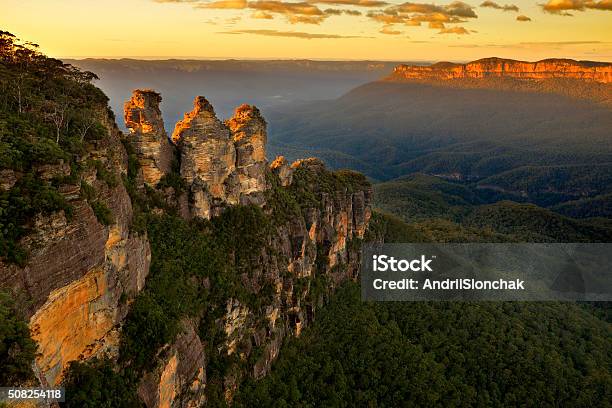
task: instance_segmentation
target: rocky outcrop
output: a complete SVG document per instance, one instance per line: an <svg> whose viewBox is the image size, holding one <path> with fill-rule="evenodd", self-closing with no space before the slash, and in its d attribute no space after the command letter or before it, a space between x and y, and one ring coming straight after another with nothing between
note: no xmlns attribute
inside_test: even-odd
<svg viewBox="0 0 612 408"><path fill-rule="evenodd" d="M184 118L176 124L172 139L180 153L180 174L189 186L192 199L191 208L191 215L207 219L219 213L224 206L241 203L263 205L263 193L266 188L265 170L266 166L265 155L266 125L257 108L245 104L237 108L233 118L224 123L218 119L211 104L202 95L194 99L194 107L192 111L185 114Z"/></svg>
<svg viewBox="0 0 612 408"><path fill-rule="evenodd" d="M387 80L444 80L474 78L488 78L492 77L537 80L556 78L575 79L593 81L604 83L612 83L612 64L603 62L577 61L569 59L547 59L534 62L529 62L498 58L486 58L463 64L459 64L447 62L442 62L427 66L398 65Z"/></svg>
<svg viewBox="0 0 612 408"><path fill-rule="evenodd" d="M150 263L150 249L146 237L133 234L129 228L132 218L132 205L125 188L120 182L120 173L127 172L127 155L120 141L120 133L111 119L105 116L100 120L107 126L107 136L93 144L80 162L84 169L77 184L63 184L58 189L73 209L69 216L62 211L46 215L39 214L32 222L31 232L19 242L30 254L24 267L0 262L0 287L9 288L22 300L29 318L32 336L39 346L36 367L48 385L57 385L70 361L86 359L104 353L116 354L118 343L118 327L128 311L127 304L144 286ZM101 225L92 209L92 200L102 204L110 210L113 220L110 225ZM61 165L38 170L43 173L64 174L65 170ZM81 189L87 184L91 190L87 198ZM109 185L108 173L114 175L115 181ZM103 181L99 173L103 170L107 173ZM98 166L89 166L93 160Z"/></svg>
<svg viewBox="0 0 612 408"><path fill-rule="evenodd" d="M279 156L270 164L270 168L274 174L278 176L280 181L281 181L281 185L286 186L290 185L292 181L293 170L286 160L284 156Z"/></svg>
<svg viewBox="0 0 612 408"><path fill-rule="evenodd" d="M142 181L151 186L155 186L163 176L170 171L173 153L165 131L162 116L159 107L161 96L152 90L134 90L131 99L124 104L124 117L126 126L130 133L129 141L133 146L139 161Z"/></svg>

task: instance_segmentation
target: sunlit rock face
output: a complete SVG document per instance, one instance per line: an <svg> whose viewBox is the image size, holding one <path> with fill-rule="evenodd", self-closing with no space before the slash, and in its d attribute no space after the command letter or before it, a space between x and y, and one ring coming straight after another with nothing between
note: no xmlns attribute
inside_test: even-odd
<svg viewBox="0 0 612 408"><path fill-rule="evenodd" d="M605 83L612 83L612 64L600 62L578 61L567 59L547 59L535 62L529 62L498 58L486 58L463 64L458 64L446 62L442 62L428 66L398 65L389 79L414 79L429 80L434 79L441 80L475 78L488 78L492 77L524 79L536 79L566 78L595 81Z"/></svg>
<svg viewBox="0 0 612 408"><path fill-rule="evenodd" d="M234 117L225 123L218 119L211 104L202 95L194 99L194 107L192 111L185 114L184 118L176 124L172 139L179 151L181 164L180 173L189 186L192 198L190 215L207 219L218 214L225 205L248 204L263 205L264 199L262 194L266 188L266 177L265 145L267 137L266 124L256 107L243 105L237 109Z"/></svg>
<svg viewBox="0 0 612 408"><path fill-rule="evenodd" d="M151 186L155 186L163 176L170 171L173 153L165 131L161 112L159 107L161 95L151 90L134 90L131 99L124 104L124 117L126 126L129 130L130 134L129 138L136 152L139 161L142 181Z"/></svg>

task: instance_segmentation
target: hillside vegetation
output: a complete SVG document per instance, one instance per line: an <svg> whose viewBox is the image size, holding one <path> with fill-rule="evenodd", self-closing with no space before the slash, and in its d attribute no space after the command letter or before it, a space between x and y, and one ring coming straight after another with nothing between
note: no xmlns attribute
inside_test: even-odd
<svg viewBox="0 0 612 408"><path fill-rule="evenodd" d="M280 153L297 149L314 153L326 152L325 160L332 166L356 166L375 180L388 180L418 172L479 183L479 187L525 197L544 206L611 193L612 138L609 131L612 127L612 111L608 105L600 104L587 98L578 98L545 92L529 92L493 87L468 88L413 82L387 82L379 81L360 86L336 100L289 106L271 115L271 143ZM571 86L587 94L592 91L589 84L574 80ZM609 84L601 84L596 92L611 96L612 88ZM567 81L554 79L549 84Z"/></svg>
<svg viewBox="0 0 612 408"><path fill-rule="evenodd" d="M252 407L341 407L364 406L390 407L405 406L458 407L471 406L513 406L538 407L542 406L607 407L612 402L608 391L612 386L610 344L611 326L576 304L507 302L501 303L396 302L382 303L360 301L360 287L350 282L337 294L312 327L300 337L292 340L283 348L271 374L262 380L243 387L237 399L237 406Z"/></svg>

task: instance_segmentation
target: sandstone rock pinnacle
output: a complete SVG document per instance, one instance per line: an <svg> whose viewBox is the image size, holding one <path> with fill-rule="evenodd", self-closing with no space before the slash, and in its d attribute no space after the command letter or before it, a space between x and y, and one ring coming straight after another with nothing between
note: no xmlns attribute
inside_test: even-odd
<svg viewBox="0 0 612 408"><path fill-rule="evenodd" d="M134 147L139 161L142 179L147 185L155 186L163 176L170 171L172 158L172 148L169 142L164 128L162 116L159 107L161 100L160 94L151 90L134 90L131 99L124 104L124 117L126 125L130 132L130 141Z"/></svg>
<svg viewBox="0 0 612 408"><path fill-rule="evenodd" d="M263 192L266 187L265 170L266 170L265 147L267 140L266 123L259 110L254 106L243 104L236 109L233 117L225 122L231 132L236 149L236 167L240 184L240 188L241 194L247 194Z"/></svg>

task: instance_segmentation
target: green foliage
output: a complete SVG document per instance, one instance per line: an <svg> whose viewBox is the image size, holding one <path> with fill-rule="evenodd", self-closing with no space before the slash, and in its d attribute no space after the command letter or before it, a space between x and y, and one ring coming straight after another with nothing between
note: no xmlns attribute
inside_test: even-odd
<svg viewBox="0 0 612 408"><path fill-rule="evenodd" d="M454 182L427 175L415 174L387 182L374 185L374 203L377 208L400 217L409 227L403 226L405 242L599 242L610 242L612 238L612 227L607 223L569 218L533 204L519 203L511 201L499 201L509 196L503 193L490 194L490 190L484 190L470 183ZM398 226L398 220L391 222L385 214L386 224ZM376 218L371 228L377 228ZM414 232L409 235L407 228Z"/></svg>
<svg viewBox="0 0 612 408"><path fill-rule="evenodd" d="M118 186L118 180L116 175L112 172L106 169L103 163L97 160L93 160L92 164L96 169L97 175L96 173L98 179L104 181L108 186L112 188Z"/></svg>
<svg viewBox="0 0 612 408"><path fill-rule="evenodd" d="M468 196L452 191L453 202L431 193L432 188L445 197L449 192L441 185L428 185L416 179L406 183L397 177L419 173L460 180L479 188L470 190L487 203L503 199L521 202L526 200L545 207L607 195L612 192L612 149L608 139L611 127L609 85L556 78L545 81L534 81L479 79L467 87L455 86L459 81L432 84L413 82L376 81L359 87L338 99L286 107L269 115L272 126L270 141L276 153L290 157L320 156L331 168L352 167L375 179L394 181L380 188L404 200L380 203L382 209L393 213L412 213L416 218L441 217L456 221L454 217L462 216L462 199L473 205ZM584 210L567 208L562 214L574 217L601 217L610 212L605 200L596 200L591 203L574 203L587 206Z"/></svg>
<svg viewBox="0 0 612 408"><path fill-rule="evenodd" d="M187 186L185 180L181 177L179 172L174 171L164 175L160 180L157 186L158 189L163 189L168 187L172 187L177 195L179 195L187 190Z"/></svg>
<svg viewBox="0 0 612 408"><path fill-rule="evenodd" d="M16 306L11 296L7 292L0 291L0 368L0 383L4 386L21 386L24 382L35 379L31 366L35 356L37 346L30 336L30 331L25 318Z"/></svg>
<svg viewBox="0 0 612 408"><path fill-rule="evenodd" d="M175 316L168 315L164 309L158 304L153 296L146 292L137 297L132 305L123 327L121 339L121 359L130 361L135 370L155 367L155 357L159 348L173 339L178 331L178 322Z"/></svg>
<svg viewBox="0 0 612 408"><path fill-rule="evenodd" d="M567 216L576 218L603 217L612 219L612 193L593 197L564 202L551 208L554 211Z"/></svg>
<svg viewBox="0 0 612 408"><path fill-rule="evenodd" d="M346 191L350 193L368 188L370 184L364 175L350 170L340 170L333 172L327 170L317 165L303 165L296 168L293 174L293 179L289 189L297 201L303 209L320 207L323 203L321 199L321 193L326 194L331 197L339 191Z"/></svg>
<svg viewBox="0 0 612 408"><path fill-rule="evenodd" d="M53 212L63 210L69 217L71 213L71 208L55 188L32 174L25 174L10 190L0 190L0 257L21 265L26 261L27 255L18 244L19 239L28 232L27 225L35 215L40 213L49 214Z"/></svg>
<svg viewBox="0 0 612 408"><path fill-rule="evenodd" d="M124 372L116 372L112 360L105 359L94 359L85 363L74 361L70 363L64 382L66 393L66 400L63 405L69 408L139 408L145 405L137 398L136 389L138 378L129 376Z"/></svg>
<svg viewBox="0 0 612 408"><path fill-rule="evenodd" d="M112 212L103 202L99 201L95 201L90 203L95 216L100 223L107 226L112 224L114 222L114 218Z"/></svg>
<svg viewBox="0 0 612 408"><path fill-rule="evenodd" d="M209 319L216 313L215 308L222 307L229 298L237 299L254 310L258 310L263 302L269 301L271 294L266 292L265 287L257 292L247 290L242 282L241 274L250 274L262 255L271 233L271 222L259 207L252 206L235 206L227 209L219 216L210 221L196 221L188 222L176 216L147 216L147 230L152 252L152 261L146 287L133 304L127 317L122 336L121 352L123 361L131 363L135 369L144 368L148 362L154 361L154 356L162 345L172 341L178 332L180 319L187 316L198 317L205 313ZM210 323L202 326L208 330L214 330ZM201 336L207 336L206 331L202 331Z"/></svg>
<svg viewBox="0 0 612 408"><path fill-rule="evenodd" d="M41 54L33 43L24 43L8 32L0 31L0 170L10 170L19 181L7 191L0 189L0 259L22 265L28 257L18 242L28 231L28 224L36 214L63 210L70 216L70 208L57 190L62 183L78 184L79 159L87 152L87 142L101 138L106 133L103 124L97 119L100 111L106 112L107 97L101 91L90 83L96 76L89 72L83 72L70 65ZM42 180L38 173L41 168L60 164L67 165L72 169L70 177L53 177L51 181ZM96 166L100 175L111 187L113 175L102 166Z"/></svg>
<svg viewBox="0 0 612 408"><path fill-rule="evenodd" d="M461 406L572 406L581 407L604 406L609 402L608 390L612 387L612 376L607 368L612 362L609 350L610 326L577 305L565 303L549 303L545 304L510 302L499 303L403 302L376 303L360 301L360 288L352 282L341 288L311 327L285 345L270 375L257 382L249 381L240 388L235 405L241 407L325 406L330 407L375 406L379 407L418 406L456 407Z"/></svg>

